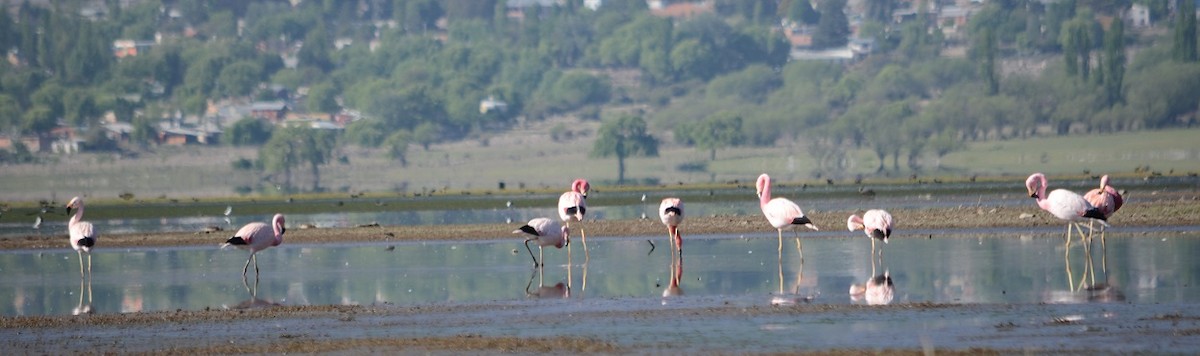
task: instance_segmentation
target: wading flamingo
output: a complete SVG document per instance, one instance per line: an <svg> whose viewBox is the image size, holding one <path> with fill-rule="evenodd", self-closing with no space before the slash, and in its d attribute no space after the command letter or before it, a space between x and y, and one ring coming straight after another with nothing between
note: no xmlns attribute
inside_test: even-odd
<svg viewBox="0 0 1200 356"><path fill-rule="evenodd" d="M886 244L892 232L893 224L893 218L887 211L879 209L872 209L865 212L861 217L854 213L848 218L847 225L849 231L863 230L867 236L871 239L872 245L872 256L875 256L876 246L875 240L881 240Z"/></svg>
<svg viewBox="0 0 1200 356"><path fill-rule="evenodd" d="M1107 226L1106 217L1101 211L1097 209L1082 196L1076 193L1063 189L1052 190L1047 196L1047 179L1043 173L1035 173L1027 178L1026 184L1030 197L1035 199L1039 207L1060 219L1068 222L1067 231L1067 244L1070 240L1071 228L1075 227L1083 238L1083 231L1079 223L1086 221L1099 221L1102 225Z"/></svg>
<svg viewBox="0 0 1200 356"><path fill-rule="evenodd" d="M1103 175L1100 180L1100 187L1092 190L1088 192L1084 195L1084 199L1097 209L1104 215L1105 220L1121 208L1124 201L1122 195L1113 187L1109 185L1109 175ZM1104 230L1102 227L1102 245L1104 241Z"/></svg>
<svg viewBox="0 0 1200 356"><path fill-rule="evenodd" d="M760 206L764 215L770 224L777 229L779 242L778 247L779 254L782 255L782 231L785 229L791 229L800 225L805 226L813 230L819 230L817 226L811 222L809 218L805 216L797 204L785 198L771 198L770 187L770 179L769 175L764 173L757 178L756 186L757 194L760 200ZM797 236L798 251L800 249L801 262L803 262L803 256L801 242Z"/></svg>
<svg viewBox="0 0 1200 356"><path fill-rule="evenodd" d="M90 252L94 246L99 235L91 222L82 221L82 217L84 212L84 203L82 198L78 197L74 197L66 206L68 215L71 215L68 225L70 243L72 247L77 253L80 263L81 278L84 278L84 265L82 254L88 254L87 265L87 276L91 276L91 262L92 258ZM72 214L72 209L76 211Z"/></svg>
<svg viewBox="0 0 1200 356"><path fill-rule="evenodd" d="M564 224L569 228L571 222L583 222L586 211L586 200L590 185L585 179L576 179L571 185L571 190L562 194L559 199L558 208L559 215ZM586 240L586 235L581 225L579 229L585 253L585 261L590 260L590 254L587 249ZM567 238L568 254L570 254L569 239L569 235Z"/></svg>
<svg viewBox="0 0 1200 356"><path fill-rule="evenodd" d="M681 255L682 251L682 240L677 228L682 222L684 218L684 206L681 198L668 197L670 198L664 198L660 204L659 211L660 218L663 224L667 226L670 240L673 245L673 252L678 251Z"/></svg>
<svg viewBox="0 0 1200 356"><path fill-rule="evenodd" d="M234 246L241 249L247 249L251 252L243 270L243 279L245 280L248 270L249 265L253 260L256 272L256 282L259 274L259 269L256 258L256 253L267 248L280 245L283 241L284 234L286 231L284 214L275 214L272 219L270 229L266 223L258 222L253 222L246 225L239 229L236 234L221 245L222 249L228 246Z"/></svg>
<svg viewBox="0 0 1200 356"><path fill-rule="evenodd" d="M544 266L544 257L541 250L545 246L554 246L557 248L562 248L569 234L569 229L558 222L548 218L534 218L525 225L512 232L515 234L523 233L529 235L525 241L525 246L529 252L534 262L534 267L539 267ZM534 257L528 243L534 240L539 248L539 257Z"/></svg>

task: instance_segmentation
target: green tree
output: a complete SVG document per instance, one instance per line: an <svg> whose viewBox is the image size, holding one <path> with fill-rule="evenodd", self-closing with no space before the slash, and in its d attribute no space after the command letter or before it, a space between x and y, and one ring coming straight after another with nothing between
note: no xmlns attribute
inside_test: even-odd
<svg viewBox="0 0 1200 356"><path fill-rule="evenodd" d="M820 14L812 7L811 1L807 0L791 0L788 9L788 18L795 22L807 25L813 25L817 24L820 18Z"/></svg>
<svg viewBox="0 0 1200 356"><path fill-rule="evenodd" d="M310 112L333 113L338 113L341 109L337 102L336 98L338 94L337 88L331 83L325 82L310 87L306 101L306 107Z"/></svg>
<svg viewBox="0 0 1200 356"><path fill-rule="evenodd" d="M20 103L13 97L6 93L0 93L0 132L7 132L11 129L20 126L22 122L21 118L22 110Z"/></svg>
<svg viewBox="0 0 1200 356"><path fill-rule="evenodd" d="M844 12L846 4L846 0L820 0L818 3L818 9L821 15L813 35L813 47L818 49L845 46L848 42L848 37L850 34L849 22Z"/></svg>
<svg viewBox="0 0 1200 356"><path fill-rule="evenodd" d="M227 143L234 146L243 146L260 145L264 143L272 137L272 126L260 119L247 117L236 121L224 134Z"/></svg>
<svg viewBox="0 0 1200 356"><path fill-rule="evenodd" d="M346 126L343 138L346 142L363 147L379 147L392 129L388 128L382 121L374 119L362 119L353 122Z"/></svg>
<svg viewBox="0 0 1200 356"><path fill-rule="evenodd" d="M1199 57L1197 47L1197 22L1196 11L1194 1L1177 1L1176 18L1173 31L1173 58L1179 61L1188 62L1195 62Z"/></svg>
<svg viewBox="0 0 1200 356"><path fill-rule="evenodd" d="M268 173L282 173L284 177L284 188L292 189L291 177L293 168L306 164L310 167L312 178L312 191L320 191L320 166L329 162L336 147L336 136L331 131L314 129L307 127L290 127L274 130L270 138L259 151L259 159Z"/></svg>
<svg viewBox="0 0 1200 356"><path fill-rule="evenodd" d="M738 146L746 142L742 129L743 120L741 116L731 111L722 111L709 116L702 121L683 124L677 127L675 131L676 138L685 144L709 151L709 161L716 160L716 150L728 147Z"/></svg>
<svg viewBox="0 0 1200 356"><path fill-rule="evenodd" d="M248 60L243 60L224 66L220 71L217 81L218 87L218 94L227 97L242 97L251 94L262 80L263 72L261 65L254 61Z"/></svg>
<svg viewBox="0 0 1200 356"><path fill-rule="evenodd" d="M383 145L387 150L387 156L392 159L398 161L401 165L403 167L407 166L407 148L411 141L411 133L406 130L399 130L388 136L387 140L384 140Z"/></svg>
<svg viewBox="0 0 1200 356"><path fill-rule="evenodd" d="M989 95L994 95L999 92L1000 83L997 61L997 45L995 35L993 30L989 28L985 28L978 33L978 37L973 42L973 49L972 53L979 64L979 74L984 80Z"/></svg>
<svg viewBox="0 0 1200 356"><path fill-rule="evenodd" d="M1124 26L1122 21L1114 21L1109 30L1105 35L1105 53L1102 60L1103 87L1108 105L1112 106L1124 102L1123 91L1126 59L1125 55L1124 34Z"/></svg>
<svg viewBox="0 0 1200 356"><path fill-rule="evenodd" d="M618 162L618 184L623 184L625 176L625 158L633 156L641 156L654 157L658 155L658 140L647 132L647 126L642 117L625 115L616 119L607 121L601 125L591 153L592 157L616 157Z"/></svg>

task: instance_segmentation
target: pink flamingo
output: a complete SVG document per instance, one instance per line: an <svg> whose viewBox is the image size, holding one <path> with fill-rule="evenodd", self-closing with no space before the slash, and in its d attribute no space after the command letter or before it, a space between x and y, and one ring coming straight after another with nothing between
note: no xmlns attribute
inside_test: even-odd
<svg viewBox="0 0 1200 356"><path fill-rule="evenodd" d="M258 222L254 222L247 224L238 230L236 234L221 245L221 249L231 245L243 249L249 249L250 255L243 269L243 280L247 276L249 264L253 261L256 271L256 281L259 273L256 257L256 253L267 248L280 245L283 241L283 236L286 231L284 214L275 214L272 219L271 228L269 231L266 223Z"/></svg>
<svg viewBox="0 0 1200 356"><path fill-rule="evenodd" d="M559 199L558 208L559 215L562 221L569 227L571 222L583 222L586 211L586 200L590 185L585 179L576 179L571 185L571 190L562 194ZM586 243L586 235L582 227L579 229L583 243L585 252L585 261L590 259L590 254L588 251ZM570 244L568 235L567 240L568 249Z"/></svg>
<svg viewBox="0 0 1200 356"><path fill-rule="evenodd" d="M1067 221L1067 245L1070 243L1072 226L1077 229L1082 239L1083 235L1082 227L1077 224L1090 219L1100 222L1103 226L1108 226L1105 215L1080 195L1064 189L1057 189L1046 195L1047 179L1043 173L1035 173L1027 178L1026 184L1030 197L1034 198L1040 208L1050 213L1061 220Z"/></svg>
<svg viewBox="0 0 1200 356"><path fill-rule="evenodd" d="M534 262L535 267L544 266L544 257L541 250L545 246L554 246L557 248L562 248L569 235L569 228L563 226L559 223L548 218L534 218L525 225L512 232L515 234L523 233L531 236L525 239L525 246L529 252ZM534 240L539 248L539 255L541 259L534 257L528 243Z"/></svg>
<svg viewBox="0 0 1200 356"><path fill-rule="evenodd" d="M677 228L682 222L684 218L684 205L680 198L669 197L663 199L660 204L659 211L660 218L663 224L667 226L670 240L673 244L673 248L681 254L682 252L682 240Z"/></svg>
<svg viewBox="0 0 1200 356"><path fill-rule="evenodd" d="M91 276L91 262L92 258L90 252L94 246L99 235L94 229L94 225L90 222L82 221L82 217L84 212L84 203L81 197L75 197L65 206L69 215L72 209L76 210L70 219L68 224L70 244L77 253L80 263L81 278L84 278L84 266L82 254L88 253L87 270L87 275Z"/></svg>
<svg viewBox="0 0 1200 356"><path fill-rule="evenodd" d="M804 215L799 206L790 200L783 198L771 198L770 187L770 177L764 173L757 178L756 186L757 194L760 200L760 207L768 221L771 225L777 229L779 242L778 249L781 257L782 251L782 231L785 229L791 229L797 226L802 225L814 230L819 230L817 226L811 222L809 218ZM799 238L796 239L801 258L801 262L803 262L803 256L802 249Z"/></svg>
<svg viewBox="0 0 1200 356"><path fill-rule="evenodd" d="M1100 187L1087 192L1083 197L1104 215L1105 220L1121 208L1124 201L1122 195L1113 187L1108 184L1109 180L1109 175L1103 175L1100 180ZM1102 227L1102 244L1104 240L1104 230Z"/></svg>
<svg viewBox="0 0 1200 356"><path fill-rule="evenodd" d="M875 240L881 240L886 244L892 232L893 222L893 218L887 211L879 209L872 209L865 212L861 218L854 213L848 218L847 225L849 231L863 230L868 237L871 238L872 246L872 254L874 257L876 246Z"/></svg>

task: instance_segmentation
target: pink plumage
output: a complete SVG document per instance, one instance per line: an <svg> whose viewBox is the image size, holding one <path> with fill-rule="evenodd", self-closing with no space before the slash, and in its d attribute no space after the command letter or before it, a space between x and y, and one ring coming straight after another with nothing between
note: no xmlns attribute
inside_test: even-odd
<svg viewBox="0 0 1200 356"><path fill-rule="evenodd" d="M791 229L797 226L805 226L814 230L819 230L817 226L806 217L797 204L785 198L776 198L772 199L771 194L770 179L769 175L764 173L757 178L756 187L757 194L760 200L760 207L764 215L770 224L777 229L779 241L779 252L782 253L782 231L785 229Z"/></svg>
<svg viewBox="0 0 1200 356"><path fill-rule="evenodd" d="M682 222L684 218L684 206L682 200L678 198L670 197L663 199L658 210L662 223L667 226L669 235L672 242L676 251L682 251L682 241L681 236L678 231L678 227Z"/></svg>
<svg viewBox="0 0 1200 356"><path fill-rule="evenodd" d="M542 248L548 246L553 246L557 248L563 248L569 234L569 228L563 226L558 222L548 218L534 218L525 225L512 232L515 234L523 233L529 236L525 239L525 245L534 261L535 267L540 266L544 264L544 259L534 258L528 242L533 241L539 248L539 255L542 255Z"/></svg>
<svg viewBox="0 0 1200 356"><path fill-rule="evenodd" d="M1047 179L1043 173L1035 173L1027 179L1026 184L1030 197L1035 198L1039 207L1061 220L1072 222L1080 222L1092 219L1103 221L1107 218L1079 194L1063 189L1057 189L1046 195L1047 185Z"/></svg>
<svg viewBox="0 0 1200 356"><path fill-rule="evenodd" d="M88 253L87 272L90 276L91 268L91 257L90 252L98 237L98 235L92 223L81 220L84 212L84 203L82 198L78 197L74 197L66 206L68 212L71 216L68 223L69 241L71 246L77 253L80 262L81 278L84 276L84 264L82 254ZM72 208L75 210L72 215Z"/></svg>
<svg viewBox="0 0 1200 356"><path fill-rule="evenodd" d="M847 228L851 231L863 230L868 237L877 239L887 243L893 228L893 217L886 211L878 209L872 209L865 212L862 217L855 215L851 215L847 222Z"/></svg>
<svg viewBox="0 0 1200 356"><path fill-rule="evenodd" d="M1123 204L1123 198L1120 193L1116 189L1109 185L1109 175L1103 175L1100 180L1100 188L1093 189L1085 194L1084 198L1097 209L1107 218L1112 216Z"/></svg>
<svg viewBox="0 0 1200 356"><path fill-rule="evenodd" d="M558 212L562 221L569 227L571 222L583 222L586 211L586 201L587 195L590 189L590 185L585 179L575 179L571 185L571 190L566 192L561 195L558 203ZM580 233L586 257L591 257L587 250L586 235L580 226ZM567 236L567 244L569 247L570 241L569 236Z"/></svg>
<svg viewBox="0 0 1200 356"><path fill-rule="evenodd" d="M253 260L256 270L256 275L260 272L257 264L256 253L267 248L280 245L283 241L283 237L286 231L284 214L275 214L270 225L260 222L255 222L247 224L237 231L234 236L227 240L221 247L234 246L241 249L246 249L250 251L250 255L243 270L243 278L247 275L249 265Z"/></svg>

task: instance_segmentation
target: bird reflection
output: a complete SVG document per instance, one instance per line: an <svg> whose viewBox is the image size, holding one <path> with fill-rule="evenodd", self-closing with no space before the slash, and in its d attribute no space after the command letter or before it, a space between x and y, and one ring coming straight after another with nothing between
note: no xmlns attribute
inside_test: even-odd
<svg viewBox="0 0 1200 356"><path fill-rule="evenodd" d="M544 283L544 273L542 268L538 268L533 271L525 289L527 296L535 298L570 298L570 286L560 282L552 286L546 286ZM533 285L535 279L538 280L538 285L535 289Z"/></svg>
<svg viewBox="0 0 1200 356"><path fill-rule="evenodd" d="M849 291L850 298L854 302L864 302L868 305L886 305L891 303L894 298L895 287L888 271L885 266L883 274L877 274L876 263L874 256L872 256L871 265L871 278L861 284L851 284ZM882 261L880 263L882 268Z"/></svg>
<svg viewBox="0 0 1200 356"><path fill-rule="evenodd" d="M800 262L797 268L796 278L793 289L789 293L785 292L784 272L783 267L782 251L780 251L778 258L778 271L779 289L777 294L771 300L771 305L793 305L802 302L811 302L816 296L816 294L801 295L800 288L803 282L804 274L804 270L803 255L801 251L801 246L799 238L795 238L797 250L801 257Z"/></svg>
<svg viewBox="0 0 1200 356"><path fill-rule="evenodd" d="M281 305L264 298L260 298L258 295L258 286L259 282L256 277L252 285L250 284L247 279L243 278L243 285L248 294L250 299L241 302L231 307L226 307L229 309L246 309L267 308L277 306Z"/></svg>
<svg viewBox="0 0 1200 356"><path fill-rule="evenodd" d="M80 279L80 285L79 300L77 306L72 310L72 315L91 314L94 312L92 308L92 295L91 278L87 279ZM85 291L86 293L86 304L85 301Z"/></svg>
<svg viewBox="0 0 1200 356"><path fill-rule="evenodd" d="M1119 289L1109 283L1109 278L1107 274L1106 246L1102 244L1101 259L1102 268L1101 281L1097 281L1093 255L1090 248L1091 242L1089 238L1085 243L1084 250L1083 274L1076 285L1072 272L1069 248L1065 256L1065 265L1069 288L1066 294L1056 295L1060 292L1052 292L1051 301L1068 302L1105 302L1122 301L1126 298Z"/></svg>

